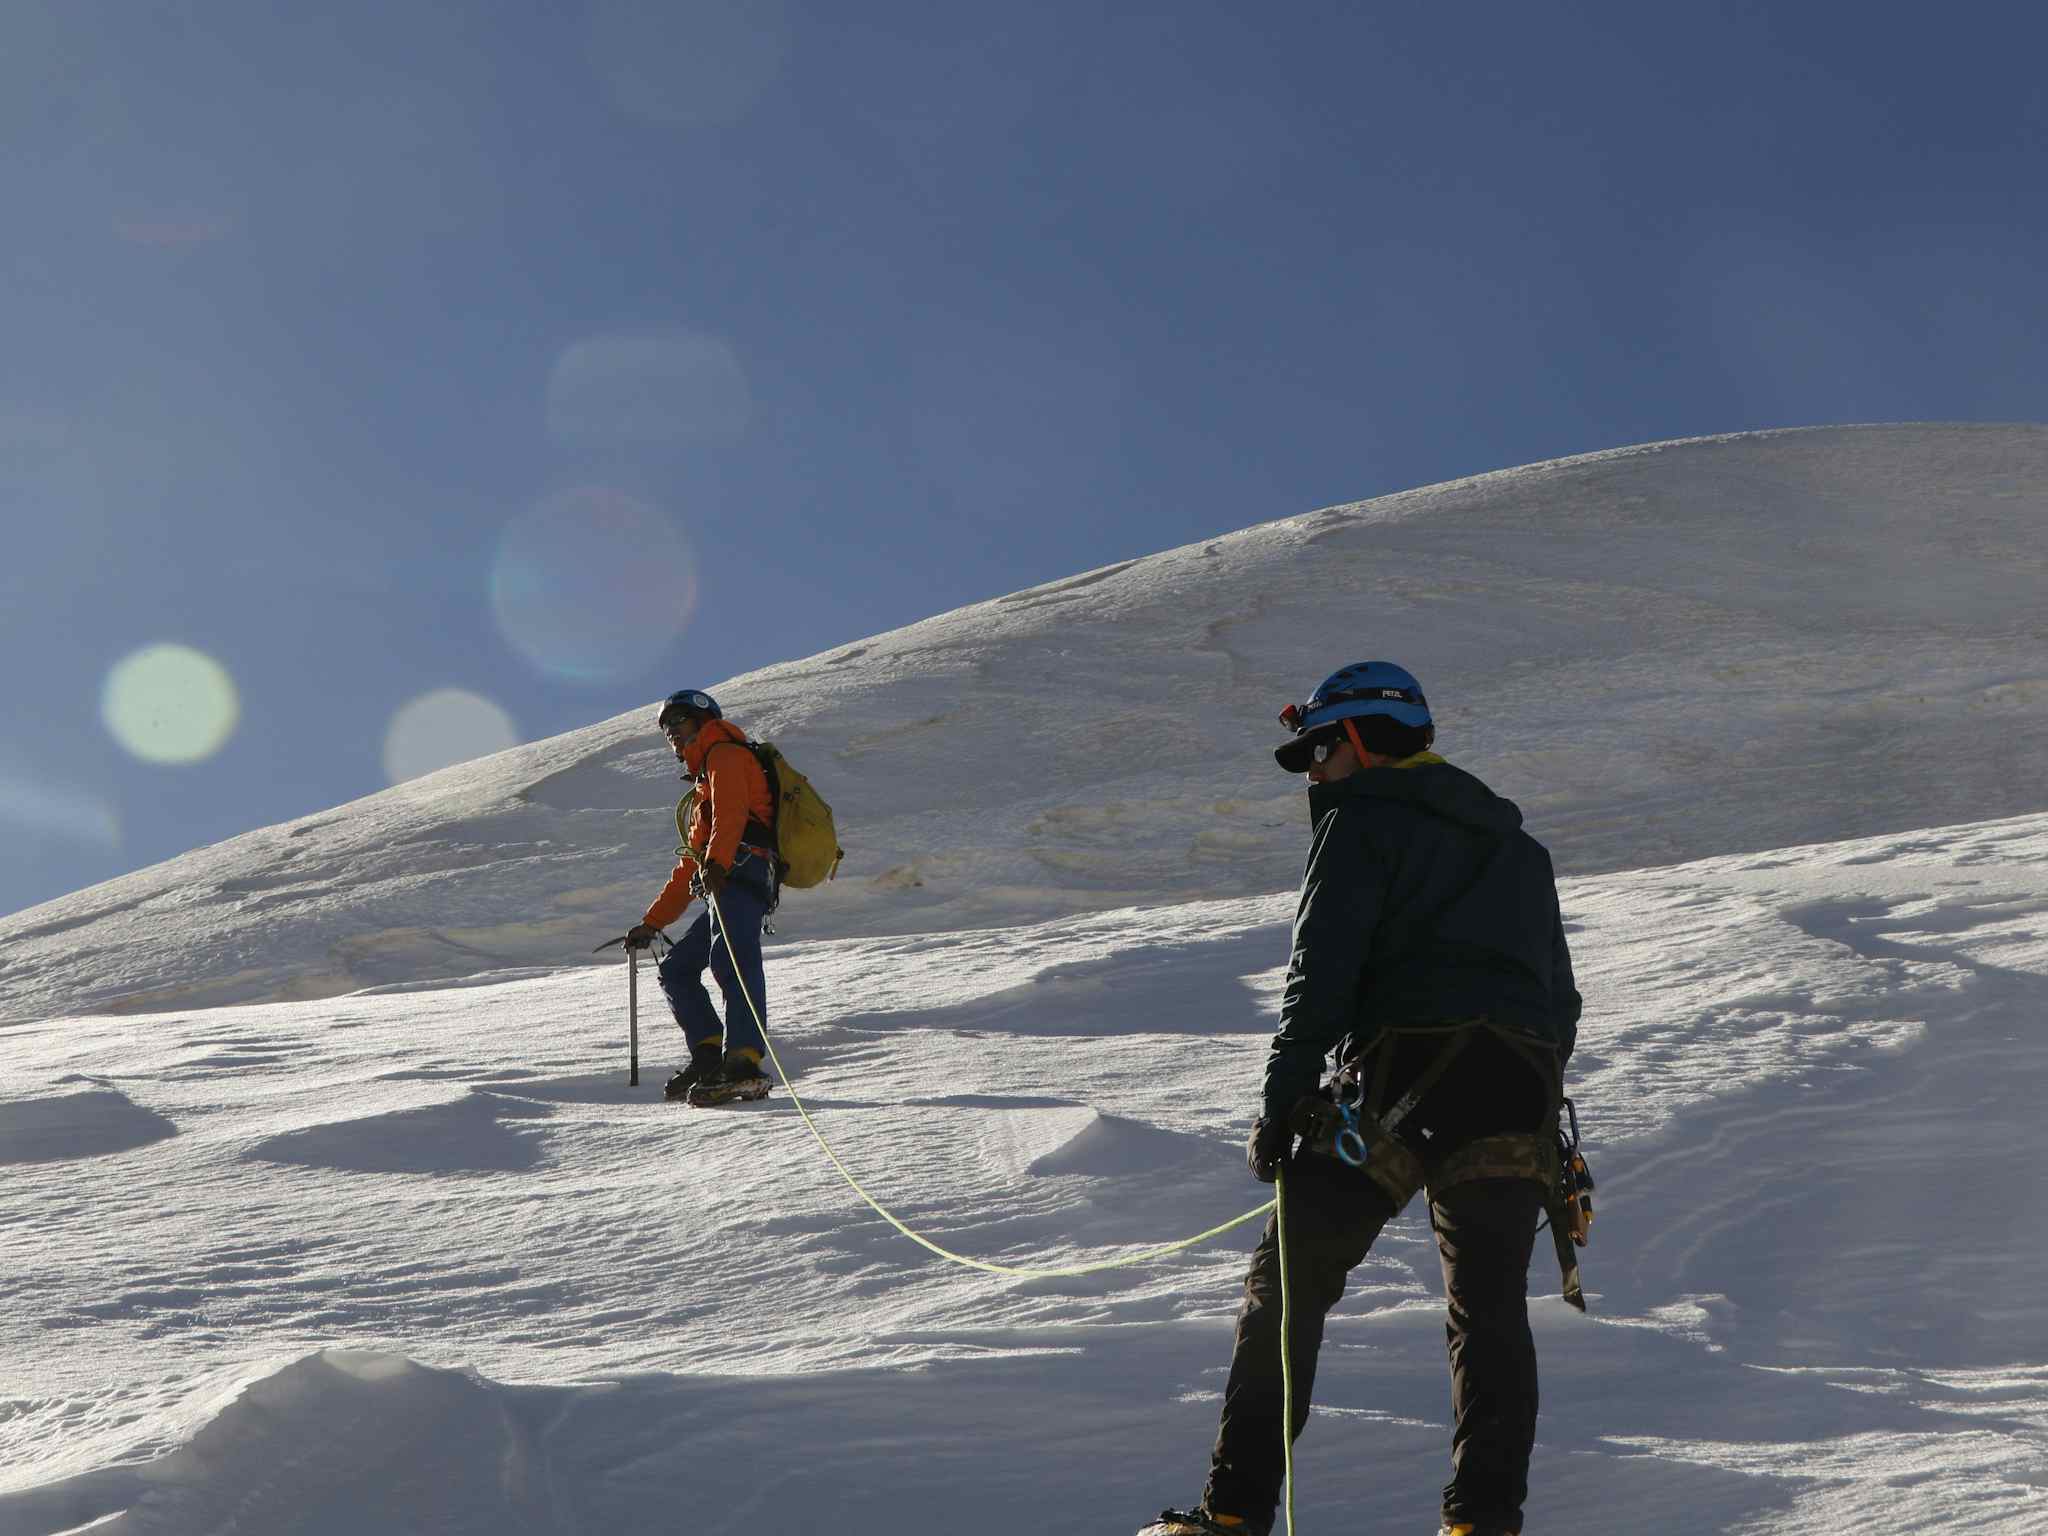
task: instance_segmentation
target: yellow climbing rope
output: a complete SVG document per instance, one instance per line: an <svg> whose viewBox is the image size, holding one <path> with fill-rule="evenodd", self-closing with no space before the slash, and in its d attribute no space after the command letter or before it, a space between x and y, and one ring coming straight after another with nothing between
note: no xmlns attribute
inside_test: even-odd
<svg viewBox="0 0 2048 1536"><path fill-rule="evenodd" d="M849 1187L873 1210L903 1236L946 1260L990 1273L1027 1278L1070 1277L1142 1263L1189 1249L1275 1210L1277 1199L1185 1239L1099 1262L1059 1267L1013 1266L981 1260L953 1252L911 1229L870 1195L832 1149L794 1089L789 1073L782 1067L760 1010L749 992L716 898L707 891L704 896L714 915L741 993L761 1032L771 1063L808 1130ZM1283 1321L1285 1310L1285 1283L1283 1263Z"/></svg>
<svg viewBox="0 0 2048 1536"><path fill-rule="evenodd" d="M1276 1170L1274 1203L1278 1262L1280 1270L1281 1314L1280 1343L1283 1404L1282 1424L1286 1527L1289 1536L1295 1532L1295 1485L1292 1428L1294 1389L1291 1353L1291 1289L1289 1277L1284 1167Z"/></svg>

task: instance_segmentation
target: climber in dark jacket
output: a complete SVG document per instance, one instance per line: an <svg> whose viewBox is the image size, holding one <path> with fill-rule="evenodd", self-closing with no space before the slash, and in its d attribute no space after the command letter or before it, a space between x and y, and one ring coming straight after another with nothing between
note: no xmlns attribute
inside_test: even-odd
<svg viewBox="0 0 2048 1536"><path fill-rule="evenodd" d="M1536 1356L1527 1318L1527 1274L1538 1222L1557 1182L1556 1124L1564 1064L1575 1044L1580 1008L1548 852L1522 829L1519 809L1431 751L1435 725L1417 680L1390 662L1346 666L1281 718L1296 734L1274 754L1283 769L1307 773L1313 840L1300 893L1280 1020L1266 1065L1263 1106L1246 1151L1254 1175L1269 1182L1286 1168L1295 1435L1306 1425L1324 1319L1384 1225L1425 1187L1446 1283L1453 1403L1452 1478L1442 1496L1444 1530L1462 1536L1519 1533L1537 1412ZM1195 1510L1166 1512L1143 1536L1266 1536L1284 1476L1277 1219L1253 1254L1205 1497ZM1363 1167L1336 1156L1334 1098L1358 1105ZM1331 1086L1319 1087L1330 1058L1338 1067Z"/></svg>
<svg viewBox="0 0 2048 1536"><path fill-rule="evenodd" d="M1575 1045L1580 1010L1548 852L1523 830L1520 810L1474 777L1425 749L1396 757L1353 747L1337 732L1346 757L1312 764L1308 799L1314 835L1300 894L1286 989L1266 1071L1264 1116L1283 1126L1296 1102L1316 1089L1331 1051L1341 1063L1362 1057L1387 1026L1483 1017L1554 1047L1561 1065ZM1280 751L1301 758L1315 749L1297 740ZM1507 1129L1477 1118L1474 1133ZM1368 724L1364 730L1383 737L1387 727Z"/></svg>

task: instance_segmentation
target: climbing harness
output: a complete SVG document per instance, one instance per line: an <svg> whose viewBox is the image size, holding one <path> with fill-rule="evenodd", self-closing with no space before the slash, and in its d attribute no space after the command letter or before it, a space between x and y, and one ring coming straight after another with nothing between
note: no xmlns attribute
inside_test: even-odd
<svg viewBox="0 0 2048 1536"><path fill-rule="evenodd" d="M1580 1146L1580 1133L1575 1107L1570 1098L1561 1101L1569 1123L1568 1135L1560 1128L1561 1194L1568 1211L1567 1232L1576 1246L1587 1246L1593 1214L1592 1195L1596 1186Z"/></svg>
<svg viewBox="0 0 2048 1536"><path fill-rule="evenodd" d="M1472 1028L1481 1027L1485 1021L1462 1021L1452 1027L1443 1046L1402 1097L1382 1114L1377 1108L1385 1092L1393 1053L1373 1046L1378 1057L1377 1068L1369 1092L1364 1084L1362 1070L1354 1080L1359 1091L1355 1097L1345 1098L1340 1088L1334 1101L1340 1123L1331 1150L1349 1166L1361 1169L1368 1167L1370 1150L1359 1128L1362 1120L1377 1132L1375 1139L1389 1138L1450 1066L1465 1044Z"/></svg>
<svg viewBox="0 0 2048 1536"><path fill-rule="evenodd" d="M1562 1299L1580 1312L1586 1308L1576 1249L1586 1245L1591 1216L1592 1179L1581 1150L1575 1108L1562 1092L1562 1070L1550 1046L1482 1016L1429 1026L1386 1031L1339 1069L1331 1085L1297 1107L1293 1126L1310 1152L1331 1156L1365 1173L1400 1211L1424 1185L1434 1194L1468 1181L1487 1178L1525 1178L1542 1185L1558 1258ZM1480 1136L1441 1158L1427 1157L1395 1133L1467 1043L1484 1032L1519 1054L1546 1085L1546 1101L1541 1124L1534 1131ZM1391 1073L1393 1037L1446 1036L1443 1044L1399 1100L1382 1112Z"/></svg>
<svg viewBox="0 0 2048 1536"><path fill-rule="evenodd" d="M1561 1125L1557 1131L1559 1172L1547 1195L1547 1216L1561 1273L1563 1298L1581 1312L1586 1310L1576 1248L1587 1246L1593 1214L1594 1181L1580 1145L1580 1132L1575 1107L1569 1097L1559 1101L1570 1131Z"/></svg>

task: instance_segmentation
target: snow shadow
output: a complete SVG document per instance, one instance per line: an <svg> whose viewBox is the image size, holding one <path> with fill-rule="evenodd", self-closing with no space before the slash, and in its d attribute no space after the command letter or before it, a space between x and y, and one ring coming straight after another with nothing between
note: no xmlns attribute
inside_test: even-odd
<svg viewBox="0 0 2048 1536"><path fill-rule="evenodd" d="M474 1089L469 1096L443 1104L321 1124L271 1137L246 1150L244 1159L354 1172L427 1174L517 1172L534 1168L542 1158L542 1142L534 1129L514 1123L546 1117L545 1108Z"/></svg>
<svg viewBox="0 0 2048 1536"><path fill-rule="evenodd" d="M0 1165L38 1163L94 1157L132 1150L176 1135L175 1123L113 1090L99 1090L0 1103Z"/></svg>
<svg viewBox="0 0 2048 1536"><path fill-rule="evenodd" d="M479 1085L480 1090L504 1099L537 1101L550 1104L625 1105L659 1102L669 1068L655 1064L643 1053L638 1086L629 1084L624 1047L620 1045L620 1066L608 1072L549 1078L494 1074Z"/></svg>

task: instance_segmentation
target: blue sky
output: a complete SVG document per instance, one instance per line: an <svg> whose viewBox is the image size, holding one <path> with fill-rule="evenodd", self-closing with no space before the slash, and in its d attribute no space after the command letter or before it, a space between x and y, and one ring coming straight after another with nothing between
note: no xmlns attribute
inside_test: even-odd
<svg viewBox="0 0 2048 1536"><path fill-rule="evenodd" d="M1856 420L2040 420L2048 318L2043 12L2009 5L1214 6L716 3L157 4L15 4L0 62L0 519L0 629L16 695L0 748L0 913L206 843L352 799L457 752L559 733L659 697L1058 576L1321 506L1533 460L1673 436ZM1396 648L1358 635L1303 637L1305 678L1331 656Z"/></svg>

